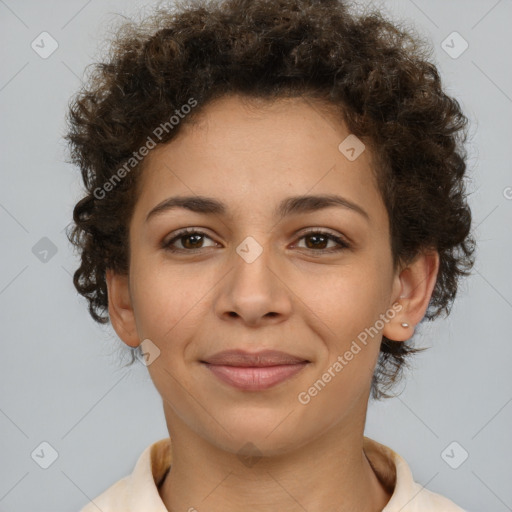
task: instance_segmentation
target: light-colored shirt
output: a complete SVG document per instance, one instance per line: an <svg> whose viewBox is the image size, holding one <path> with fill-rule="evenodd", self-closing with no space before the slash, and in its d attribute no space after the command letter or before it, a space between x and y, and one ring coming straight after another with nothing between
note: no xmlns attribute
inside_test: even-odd
<svg viewBox="0 0 512 512"><path fill-rule="evenodd" d="M168 512L159 494L158 487L164 478L172 463L171 442L169 437L160 440L147 447L140 456L131 474L119 480L82 509L80 512L139 512ZM398 454L388 447L365 436L363 440L363 449L372 467L380 481L393 494L382 512L466 512L450 500L423 487L414 481L411 471L406 461Z"/></svg>

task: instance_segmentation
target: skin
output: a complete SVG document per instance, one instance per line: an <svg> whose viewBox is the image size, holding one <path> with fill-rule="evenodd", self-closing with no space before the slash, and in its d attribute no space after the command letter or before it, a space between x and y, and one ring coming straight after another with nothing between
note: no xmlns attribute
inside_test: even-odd
<svg viewBox="0 0 512 512"><path fill-rule="evenodd" d="M283 99L273 103L249 103L238 96L226 96L206 106L197 123L184 125L177 138L152 150L145 163L139 196L130 224L131 261L129 277L107 271L110 319L117 335L132 348L149 338L161 353L147 368L161 397L173 449L173 466L159 492L169 511L204 510L215 512L284 510L316 512L325 510L378 512L388 503L391 494L382 486L363 452L363 435L372 375L376 364L382 335L397 341L406 341L425 314L439 267L438 252L426 250L404 268L393 270L387 212L371 172L372 159L369 149L350 162L337 147L350 133L342 122L327 115L311 100ZM248 350L275 349L303 357L311 362L292 378L264 391L243 391L221 382L199 362L219 351L236 348ZM403 307L306 406L298 402L298 394L309 389L363 331L396 304ZM307 194L339 194L367 211L368 219L351 209L337 206L277 219L272 210L283 198ZM149 211L166 198L187 195L205 195L226 203L227 215L197 213L179 208L163 212L144 222ZM264 250L251 264L238 255L235 249L250 235ZM313 227L350 240L351 246L334 253L336 242L303 236ZM182 253L171 253L160 245L172 239L178 229L193 227L207 234L202 238L184 237L173 242ZM251 465L242 463L239 454L263 456Z"/></svg>

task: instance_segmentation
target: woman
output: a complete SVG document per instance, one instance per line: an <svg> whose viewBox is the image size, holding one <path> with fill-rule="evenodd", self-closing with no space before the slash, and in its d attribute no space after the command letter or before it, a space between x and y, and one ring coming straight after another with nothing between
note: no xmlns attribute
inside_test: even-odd
<svg viewBox="0 0 512 512"><path fill-rule="evenodd" d="M470 237L471 217L464 188L466 119L456 100L444 94L437 69L428 60L429 46L376 13L356 17L341 2L305 0L230 0L177 5L177 9L160 10L140 24L125 24L114 41L108 61L99 65L70 106L68 137L74 162L81 168L87 194L75 206L71 239L83 258L73 280L78 291L88 299L90 313L97 322L111 322L120 339L142 358L162 399L169 436L147 447L131 474L110 487L81 511L212 511L324 510L373 512L462 511L455 503L416 484L406 461L393 450L363 435L369 397L385 398L415 350L410 344L417 324L448 312L461 277L468 274L473 263L474 240Z"/></svg>

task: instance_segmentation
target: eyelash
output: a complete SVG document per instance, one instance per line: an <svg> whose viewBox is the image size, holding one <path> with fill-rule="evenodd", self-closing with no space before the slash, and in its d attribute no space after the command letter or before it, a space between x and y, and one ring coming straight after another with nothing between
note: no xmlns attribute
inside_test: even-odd
<svg viewBox="0 0 512 512"><path fill-rule="evenodd" d="M311 230L301 235L299 240L308 236L320 235L339 244L339 247L328 249L313 249L305 248L306 250L322 254L339 252L351 248L351 245L346 240L331 233L320 230ZM177 249L171 246L173 243L181 238L192 235L202 235L212 239L206 233L192 228L185 228L177 233L172 239L167 242L162 243L162 248L169 252L176 253L180 252L183 253L188 252L193 253L205 248L189 249Z"/></svg>

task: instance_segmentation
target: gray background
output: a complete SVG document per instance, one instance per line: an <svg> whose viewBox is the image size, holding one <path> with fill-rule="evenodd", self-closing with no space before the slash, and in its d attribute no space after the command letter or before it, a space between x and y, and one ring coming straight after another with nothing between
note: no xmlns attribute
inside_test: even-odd
<svg viewBox="0 0 512 512"><path fill-rule="evenodd" d="M2 354L0 361L0 512L75 511L130 471L144 448L167 434L160 398L141 362L129 371L118 362L119 341L110 326L100 327L87 315L86 302L73 289L72 274L79 262L63 233L80 192L79 172L68 163L63 139L67 101L79 86L85 66L96 59L106 32L119 13L132 17L144 2L129 0L90 1L78 0L28 1L0 0L1 68L0 82L1 150L0 224L2 241L0 283ZM512 274L510 269L512 210L512 127L512 73L510 68L512 5L510 0L455 1L393 0L380 5L392 17L405 20L431 39L447 91L458 99L471 122L469 153L473 212L479 248L475 270L462 287L450 317L422 327L418 345L433 347L415 359L415 371L406 374L403 394L389 401L370 405L365 434L397 450L410 464L416 481L471 511L512 511L512 379L510 370L512 313ZM58 42L58 49L45 60L31 48L31 43L44 30ZM469 48L455 60L445 52L441 43L455 30L469 43ZM30 455L46 441L58 452L58 459L47 469L42 469ZM464 449L470 456L455 470L441 456L447 452L452 465L460 464ZM46 256L40 248L55 247ZM445 450L454 440L458 443L453 450Z"/></svg>

